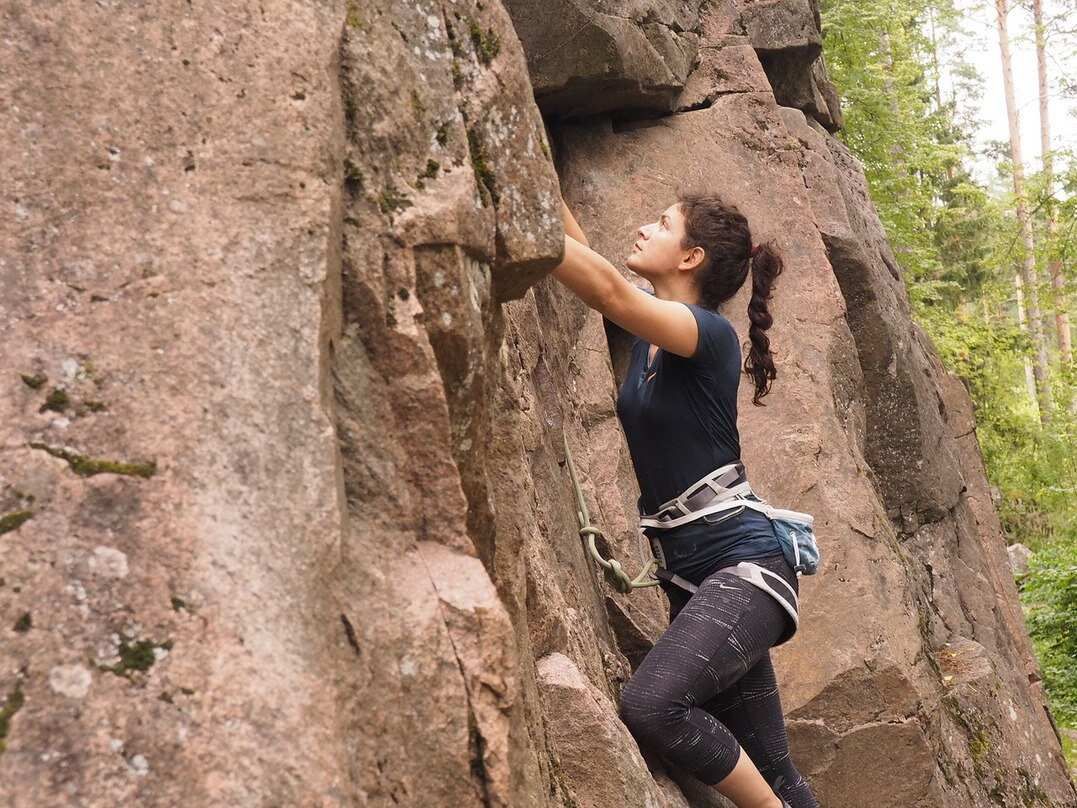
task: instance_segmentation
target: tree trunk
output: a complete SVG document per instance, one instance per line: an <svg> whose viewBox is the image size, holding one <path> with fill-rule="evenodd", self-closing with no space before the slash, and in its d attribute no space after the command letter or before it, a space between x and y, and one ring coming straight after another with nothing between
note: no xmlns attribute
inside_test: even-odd
<svg viewBox="0 0 1077 808"><path fill-rule="evenodd" d="M883 79L884 87L891 113L896 121L900 116L900 109L893 79L895 68L895 63L890 35L888 29L884 28L879 32L880 49L887 63L887 69ZM891 143L890 150L892 158L897 162L905 163L905 151L902 143L896 139Z"/></svg>
<svg viewBox="0 0 1077 808"><path fill-rule="evenodd" d="M1064 285L1061 259L1052 254L1056 239L1057 225L1055 202L1053 191L1053 157L1051 145L1045 33L1041 0L1033 0L1033 9L1038 72L1041 144L1046 200L1047 238L1048 251L1047 260L1054 296L1055 325L1059 349L1060 362L1063 368L1069 368L1073 360L1071 333L1068 317L1068 303ZM1077 396L1072 400L1077 405Z"/></svg>
<svg viewBox="0 0 1077 808"><path fill-rule="evenodd" d="M1014 276L1014 284L1016 292L1016 300L1018 319L1021 329L1027 333L1029 332L1029 325L1025 310L1022 275L1017 271ZM1026 355L1022 356L1025 376L1026 390L1030 400L1038 402L1036 381L1031 359ZM1040 406L1041 417L1043 411Z"/></svg>
<svg viewBox="0 0 1077 808"><path fill-rule="evenodd" d="M1024 243L1025 251L1021 265L1021 277L1024 282L1028 299L1028 316L1025 324L1034 345L1034 377L1041 424L1051 421L1052 405L1047 356L1035 274L1035 245L1030 218L1024 194L1024 181L1018 113L1014 93L1009 40L1007 26L1007 0L996 0L997 21L1010 137L1016 212ZM1021 309L1021 287L1017 284L1019 307Z"/></svg>
<svg viewBox="0 0 1077 808"><path fill-rule="evenodd" d="M934 75L934 89L936 105L936 109L941 112L943 105L941 90L937 40L935 32L934 15L934 8L929 6L928 10L930 23L930 33L932 52L932 56ZM953 164L948 162L946 166L946 171L948 179L952 182L954 180L955 170Z"/></svg>

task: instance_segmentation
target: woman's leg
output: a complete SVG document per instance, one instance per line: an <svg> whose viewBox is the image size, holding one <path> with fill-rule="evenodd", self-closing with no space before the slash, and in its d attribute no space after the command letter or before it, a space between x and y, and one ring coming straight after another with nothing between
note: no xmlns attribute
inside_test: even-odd
<svg viewBox="0 0 1077 808"><path fill-rule="evenodd" d="M778 806L776 797L728 728L701 707L741 678L772 645L784 629L787 616L774 599L750 583L726 572L708 577L683 608L679 609L670 625L622 691L621 716L638 741L736 801L741 808Z"/></svg>
<svg viewBox="0 0 1077 808"><path fill-rule="evenodd" d="M729 688L721 692L703 707L731 731L771 788L793 808L818 808L818 803L808 783L794 765L790 754L778 686L770 655L768 650L760 658L755 665Z"/></svg>

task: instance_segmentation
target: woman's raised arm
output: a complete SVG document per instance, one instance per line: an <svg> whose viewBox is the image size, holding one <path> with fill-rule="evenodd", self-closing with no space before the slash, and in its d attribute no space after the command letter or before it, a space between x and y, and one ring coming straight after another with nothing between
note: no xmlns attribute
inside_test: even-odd
<svg viewBox="0 0 1077 808"><path fill-rule="evenodd" d="M585 246L589 247L589 243L584 233L568 207L566 203L562 197L561 203L562 213L562 217L566 234L570 236Z"/></svg>
<svg viewBox="0 0 1077 808"><path fill-rule="evenodd" d="M553 270L552 275L569 288L589 306L623 329L640 337L649 343L684 357L694 355L699 334L696 321L690 309L682 303L657 298L636 287L623 277L613 265L598 253L566 234L564 257L561 264Z"/></svg>

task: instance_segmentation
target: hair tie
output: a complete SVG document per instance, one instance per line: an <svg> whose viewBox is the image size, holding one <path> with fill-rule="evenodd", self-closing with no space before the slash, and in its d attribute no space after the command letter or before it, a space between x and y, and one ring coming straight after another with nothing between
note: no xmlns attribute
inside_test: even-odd
<svg viewBox="0 0 1077 808"><path fill-rule="evenodd" d="M762 244L758 244L751 248L750 257L754 258L757 254L762 248Z"/></svg>

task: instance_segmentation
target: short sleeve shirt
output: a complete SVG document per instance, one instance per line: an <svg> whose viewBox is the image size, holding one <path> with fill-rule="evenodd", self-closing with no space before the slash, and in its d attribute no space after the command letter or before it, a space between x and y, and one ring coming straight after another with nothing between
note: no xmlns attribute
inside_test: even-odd
<svg viewBox="0 0 1077 808"><path fill-rule="evenodd" d="M649 344L638 337L633 341L629 369L617 397L617 412L628 444L641 493L639 504L642 513L650 513L711 471L741 458L737 421L737 397L741 373L741 352L738 336L732 323L723 315L697 304L685 304L696 319L699 335L697 349L691 357L684 357L659 349L648 364ZM662 534L669 568L691 580L715 565L782 552L768 518L749 508L734 517L716 514L668 531L647 530L649 535Z"/></svg>
<svg viewBox="0 0 1077 808"><path fill-rule="evenodd" d="M721 314L695 304L686 304L698 324L699 338L695 354L688 359L659 349L648 366L649 344L637 337L633 342L630 369L617 397L617 413L627 440L641 490L641 506L648 514L709 472L740 458L740 444L737 426L737 402L741 355L737 334L731 322Z"/></svg>

